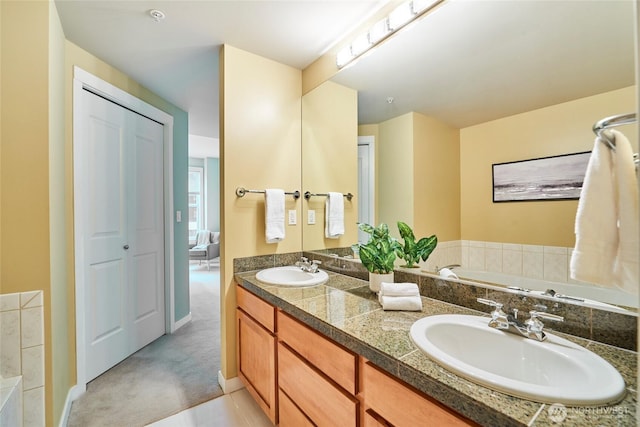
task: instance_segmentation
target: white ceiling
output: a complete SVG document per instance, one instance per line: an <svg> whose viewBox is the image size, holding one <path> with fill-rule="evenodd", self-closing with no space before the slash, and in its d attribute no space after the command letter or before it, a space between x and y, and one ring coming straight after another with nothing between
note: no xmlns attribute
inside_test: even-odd
<svg viewBox="0 0 640 427"><path fill-rule="evenodd" d="M114 1L96 0L55 0L66 38L77 45L124 72L154 92L188 112L190 133L207 137L218 137L218 49L221 44L227 44L300 69L304 68L320 56L334 43L386 2L379 0L260 0L256 1L236 0L229 1L145 0ZM156 23L147 13L153 9L163 10L167 19Z"/></svg>
<svg viewBox="0 0 640 427"><path fill-rule="evenodd" d="M359 122L374 123L411 111L421 112L460 127L634 84L633 0L448 0L443 6L336 76L333 80L359 90ZM387 0L366 0L154 1L55 0L67 39L126 73L154 92L188 112L190 133L211 138L218 138L218 47L223 43L302 69L306 67L363 20L382 6ZM161 9L168 16L163 22L155 23L148 14L149 9ZM392 104L387 103L388 96L395 98Z"/></svg>

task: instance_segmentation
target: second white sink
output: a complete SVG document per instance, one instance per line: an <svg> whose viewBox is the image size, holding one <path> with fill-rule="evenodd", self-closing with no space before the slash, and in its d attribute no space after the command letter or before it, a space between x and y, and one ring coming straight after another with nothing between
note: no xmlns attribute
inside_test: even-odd
<svg viewBox="0 0 640 427"><path fill-rule="evenodd" d="M619 372L601 357L581 346L552 334L547 334L547 339L542 342L522 337L489 327L487 318L465 315L437 315L420 319L411 326L410 335L415 344L432 359L460 376L490 388L515 396L545 403L559 403L567 405L597 405L615 403L625 395L625 384Z"/></svg>
<svg viewBox="0 0 640 427"><path fill-rule="evenodd" d="M322 270L312 273L303 271L299 266L284 266L282 267L275 267L259 271L256 275L256 279L262 282L269 284L288 286L314 286L325 283L328 279L328 274Z"/></svg>

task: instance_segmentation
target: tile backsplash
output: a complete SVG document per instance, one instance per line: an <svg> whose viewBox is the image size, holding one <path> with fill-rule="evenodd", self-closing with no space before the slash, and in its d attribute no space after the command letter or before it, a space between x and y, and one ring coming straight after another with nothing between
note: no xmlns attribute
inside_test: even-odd
<svg viewBox="0 0 640 427"><path fill-rule="evenodd" d="M562 247L491 242L464 240L440 242L423 267L431 271L435 271L436 267L452 264L460 264L466 268L473 270L486 271L562 283L577 283L569 277L569 264L573 248Z"/></svg>
<svg viewBox="0 0 640 427"><path fill-rule="evenodd" d="M44 407L44 332L43 291L31 291L22 293L0 294L0 375L4 378L22 376L23 404L23 420L24 426L45 426Z"/></svg>

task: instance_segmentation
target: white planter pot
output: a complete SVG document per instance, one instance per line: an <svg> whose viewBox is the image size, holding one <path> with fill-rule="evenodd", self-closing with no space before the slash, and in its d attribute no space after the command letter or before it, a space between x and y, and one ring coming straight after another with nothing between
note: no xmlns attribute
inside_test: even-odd
<svg viewBox="0 0 640 427"><path fill-rule="evenodd" d="M373 273L369 272L369 282L370 290L376 293L380 292L381 285L379 285L383 282L394 282L394 273L392 272L385 274L381 274Z"/></svg>

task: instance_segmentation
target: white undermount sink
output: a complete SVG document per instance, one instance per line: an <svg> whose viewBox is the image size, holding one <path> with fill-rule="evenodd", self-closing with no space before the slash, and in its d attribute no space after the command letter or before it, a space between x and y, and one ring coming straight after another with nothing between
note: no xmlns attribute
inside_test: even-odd
<svg viewBox="0 0 640 427"><path fill-rule="evenodd" d="M313 273L304 271L299 266L284 266L282 267L275 267L259 271L256 275L256 279L264 283L276 285L291 286L315 286L327 282L328 278L328 274L323 269Z"/></svg>
<svg viewBox="0 0 640 427"><path fill-rule="evenodd" d="M583 347L560 337L547 333L547 339L542 342L505 332L488 326L488 318L466 315L437 315L420 319L411 326L410 335L414 343L433 360L462 377L495 390L514 396L545 403L559 403L567 405L598 405L615 403L625 395L625 384L619 372L604 359Z"/></svg>

